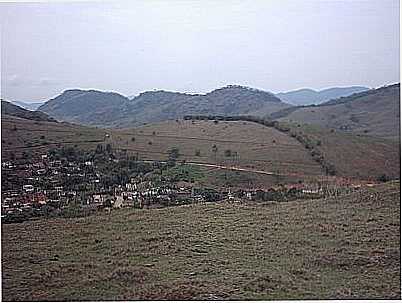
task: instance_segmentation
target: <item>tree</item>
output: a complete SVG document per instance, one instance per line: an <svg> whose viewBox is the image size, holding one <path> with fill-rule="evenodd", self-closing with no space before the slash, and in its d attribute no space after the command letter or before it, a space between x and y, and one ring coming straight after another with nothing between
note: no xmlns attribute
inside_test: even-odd
<svg viewBox="0 0 402 303"><path fill-rule="evenodd" d="M231 157L232 153L233 152L229 149L228 149L224 151L224 155L227 157Z"/></svg>
<svg viewBox="0 0 402 303"><path fill-rule="evenodd" d="M179 157L180 156L179 149L175 147L170 150L169 151L168 162L169 166L174 166L176 161Z"/></svg>
<svg viewBox="0 0 402 303"><path fill-rule="evenodd" d="M382 182L387 182L391 180L391 178L385 174L381 174L383 175L378 176L377 181Z"/></svg>
<svg viewBox="0 0 402 303"><path fill-rule="evenodd" d="M216 162L217 161L217 157L218 147L214 144L212 148L212 152L214 153L215 161Z"/></svg>
<svg viewBox="0 0 402 303"><path fill-rule="evenodd" d="M96 147L95 153L98 154L104 153L103 152L103 146L100 144L99 143Z"/></svg>
<svg viewBox="0 0 402 303"><path fill-rule="evenodd" d="M112 152L112 147L110 143L109 142L106 146L106 152L109 154L113 153Z"/></svg>
<svg viewBox="0 0 402 303"><path fill-rule="evenodd" d="M200 155L201 157L201 153L199 149L198 148L195 152L195 156L199 157Z"/></svg>

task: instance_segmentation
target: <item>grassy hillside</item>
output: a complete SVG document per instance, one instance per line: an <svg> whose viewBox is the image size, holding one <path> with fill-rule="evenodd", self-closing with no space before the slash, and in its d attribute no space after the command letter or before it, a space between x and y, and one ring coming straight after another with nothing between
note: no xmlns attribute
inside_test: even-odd
<svg viewBox="0 0 402 303"><path fill-rule="evenodd" d="M322 171L319 165L313 161L308 152L293 138L273 128L269 128L252 122L233 122L221 121L217 123L213 121L194 121L178 120L146 125L137 128L114 132L109 140L114 146L132 153L138 153L141 159L147 159L166 160L172 148L179 148L180 159L188 162L207 163L240 167L248 169L287 174L310 175L320 175Z"/></svg>
<svg viewBox="0 0 402 303"><path fill-rule="evenodd" d="M400 143L393 140L378 138L369 136L349 134L331 129L328 129L313 125L289 123L281 123L279 126L286 130L289 135L299 139L307 145L312 155L316 152L321 154L326 161L334 166L336 175L350 177L373 180L379 179L382 175L388 178L400 178Z"/></svg>
<svg viewBox="0 0 402 303"><path fill-rule="evenodd" d="M258 170L298 176L309 175L321 175L325 173L322 165L317 162L313 154L314 144L316 151L320 151L327 162L335 166L336 175L367 179L375 179L384 174L395 179L400 175L399 145L395 141L364 136L358 136L314 126L295 124L284 124L290 131L282 132L272 127L268 127L252 122L239 121L235 122L223 121L186 121L180 120L147 125L133 129L117 132L111 138L113 144L138 154L142 159L166 159L170 149L177 147L182 155L178 158L187 162L214 163L222 165L240 167L252 170ZM307 137L312 148L306 148L305 143L297 141L299 133ZM231 156L227 156L227 150L231 150ZM214 145L217 151L215 155Z"/></svg>
<svg viewBox="0 0 402 303"><path fill-rule="evenodd" d="M136 300L153 299L185 300L190 299L255 299L400 299L400 183L392 183L333 199L297 201L284 203L244 204L212 203L190 206L148 210L122 210L80 219L57 219L2 225L2 299L6 301Z"/></svg>
<svg viewBox="0 0 402 303"><path fill-rule="evenodd" d="M172 149L177 148L179 153L178 162L193 163L203 176L199 181L218 186L234 185L264 187L279 183L296 182L313 178L319 178L326 173L323 164L317 161L316 150L325 158L325 163L333 165L337 176L345 176L360 179L378 179L383 175L387 178L398 178L400 174L400 153L399 146L395 141L364 136L358 136L307 125L285 124L289 131L285 132L248 121L198 121L184 120L170 121L146 125L137 128L121 130L108 130L85 127L71 124L28 120L9 116L2 116L2 155L4 159L26 155L39 154L48 149L64 145L74 146L81 149L93 149L99 144L111 144L112 148L121 155L137 155L142 160L168 160ZM308 138L311 148L306 148L305 142L299 141L299 137ZM238 171L222 172L222 168L234 168Z"/></svg>
<svg viewBox="0 0 402 303"><path fill-rule="evenodd" d="M348 97L342 98L325 103L318 106L311 106L295 108L291 108L272 115L273 118L278 118L282 121L292 122L307 123L349 132L394 139L399 139L400 133L400 84L355 94Z"/></svg>
<svg viewBox="0 0 402 303"><path fill-rule="evenodd" d="M45 121L39 121L24 119L13 116L2 115L1 123L2 129L2 158L5 160L22 156L23 152L27 156L35 154L39 154L51 148L59 147L64 145L75 146L84 149L88 149L95 148L97 144L102 143L105 137L105 131L66 123L51 122Z"/></svg>

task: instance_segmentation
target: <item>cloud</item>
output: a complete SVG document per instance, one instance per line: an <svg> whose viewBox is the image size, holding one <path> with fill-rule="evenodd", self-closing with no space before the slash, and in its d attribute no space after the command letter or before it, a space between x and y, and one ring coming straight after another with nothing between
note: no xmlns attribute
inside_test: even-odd
<svg viewBox="0 0 402 303"><path fill-rule="evenodd" d="M22 77L18 75L14 74L7 77L6 77L5 81L5 85L11 86L14 87L47 87L54 86L60 84L56 80L46 77L35 79Z"/></svg>
<svg viewBox="0 0 402 303"><path fill-rule="evenodd" d="M52 79L48 78L42 78L37 81L36 86L54 86L59 84L58 82Z"/></svg>
<svg viewBox="0 0 402 303"><path fill-rule="evenodd" d="M6 83L11 86L16 87L22 86L26 85L25 80L18 76L19 75L13 74L15 75L12 75L7 78L6 79Z"/></svg>

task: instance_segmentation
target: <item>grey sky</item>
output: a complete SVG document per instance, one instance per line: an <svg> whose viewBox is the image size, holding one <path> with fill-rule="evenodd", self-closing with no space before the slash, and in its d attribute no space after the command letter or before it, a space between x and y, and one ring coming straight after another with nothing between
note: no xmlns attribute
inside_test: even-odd
<svg viewBox="0 0 402 303"><path fill-rule="evenodd" d="M375 87L399 81L399 0L343 1L282 1L257 0L247 1L144 1L125 2L49 3L0 3L1 41L1 95L4 99L27 101L44 101L69 88L92 88L109 91L116 91L126 95L133 95L146 90L159 89L187 92L206 92L228 84L240 84L275 92L307 87L318 89L333 86L364 85Z"/></svg>

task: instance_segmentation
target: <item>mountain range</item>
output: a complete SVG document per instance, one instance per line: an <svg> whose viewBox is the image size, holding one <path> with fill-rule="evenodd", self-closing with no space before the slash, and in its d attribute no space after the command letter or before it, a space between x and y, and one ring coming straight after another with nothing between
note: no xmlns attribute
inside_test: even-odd
<svg viewBox="0 0 402 303"><path fill-rule="evenodd" d="M268 92L241 86L230 85L210 92L206 94L192 94L164 91L150 91L142 93L131 99L117 93L103 92L92 90L68 90L38 108L40 110L59 120L93 126L126 128L148 123L181 118L185 115L194 114L249 115L263 116L292 106L283 102L273 94Z"/></svg>
<svg viewBox="0 0 402 303"><path fill-rule="evenodd" d="M346 96L364 91L369 90L369 88L361 86L352 86L350 87L335 87L322 90L318 91L311 89L302 89L286 92L276 94L277 97L283 101L296 106L303 105L320 104L330 100Z"/></svg>
<svg viewBox="0 0 402 303"><path fill-rule="evenodd" d="M164 91L148 91L130 98L114 92L105 92L93 90L70 89L43 104L38 108L39 112L33 112L35 117L42 117L40 112L46 113L45 119L52 119L84 125L111 128L128 128L150 123L179 119L186 115L249 115L263 117L281 121L312 124L343 131L388 138L399 138L399 131L400 84L395 84L377 89L366 90L362 87L336 88L321 91L321 96L329 96L349 93L353 91L360 91L344 97L335 98L317 105L310 105L294 106L281 100L277 95L264 91L242 86L232 85L217 89L205 94L192 94ZM2 112L10 112L11 104L2 105ZM19 111L21 117L29 115L28 111L23 112ZM12 109L13 113L17 111L16 107ZM294 96L294 92L288 92Z"/></svg>

